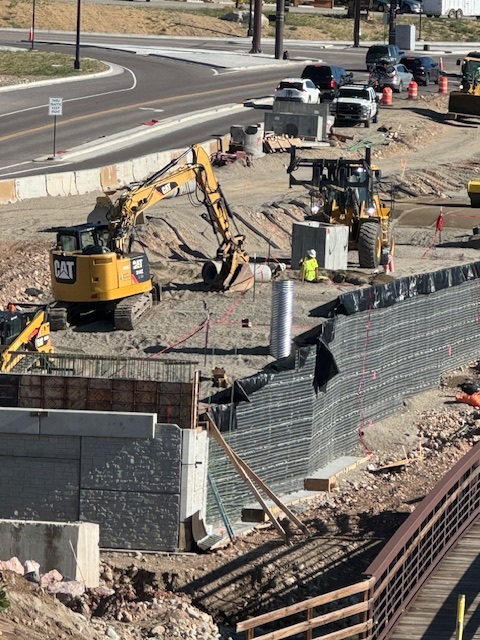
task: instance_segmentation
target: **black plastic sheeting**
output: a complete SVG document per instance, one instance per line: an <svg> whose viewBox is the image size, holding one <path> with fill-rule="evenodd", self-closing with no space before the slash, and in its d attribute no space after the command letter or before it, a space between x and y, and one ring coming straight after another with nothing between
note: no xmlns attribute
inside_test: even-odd
<svg viewBox="0 0 480 640"><path fill-rule="evenodd" d="M362 289L338 297L336 306L328 305L328 315L318 327L297 337L293 368L272 367L239 382L249 401L231 401L225 389L224 401L213 410L228 443L274 491L281 495L303 489L304 479L337 458L359 452L361 432L367 444L370 425L401 407L405 398L437 384L441 374L478 356L478 341L480 334L480 262L420 276L404 278L391 284ZM211 440L209 470L215 479L224 508L233 523L238 522L242 506L256 501L236 473L222 450ZM206 521L211 524L221 522L218 506L209 492Z"/></svg>

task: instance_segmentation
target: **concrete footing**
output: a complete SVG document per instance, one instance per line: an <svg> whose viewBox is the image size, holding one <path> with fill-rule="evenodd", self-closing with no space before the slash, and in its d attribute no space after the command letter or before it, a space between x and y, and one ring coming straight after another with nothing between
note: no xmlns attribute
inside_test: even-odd
<svg viewBox="0 0 480 640"><path fill-rule="evenodd" d="M42 522L19 520L2 520L0 522L0 545L1 559L6 560L15 556L23 563L27 560L34 560L40 564L40 573L43 574L56 568L63 577L83 582L87 587L93 588L99 586L99 524L79 522L74 523Z"/></svg>

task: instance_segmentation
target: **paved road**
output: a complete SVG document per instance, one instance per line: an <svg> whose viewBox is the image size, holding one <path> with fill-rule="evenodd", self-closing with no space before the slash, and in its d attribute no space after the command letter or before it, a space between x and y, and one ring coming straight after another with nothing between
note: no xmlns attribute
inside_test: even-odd
<svg viewBox="0 0 480 640"><path fill-rule="evenodd" d="M271 95L275 86L282 77L299 74L307 60L320 60L341 65L354 72L356 79L362 81L367 78L364 64L365 48L355 49L348 46L286 40L285 45L290 54L290 61L274 60L274 41L264 41L262 55L249 55L249 39L221 40L82 35L81 56L92 56L112 64L113 71L110 75L78 82L51 83L1 94L0 109L0 139L3 151L0 167L0 178L65 170L68 162L68 168L85 168L122 161L132 157L174 147L181 147L217 134L228 132L232 124L249 124L263 121L263 112L242 107L245 100L259 96ZM48 116L48 100L52 96L64 98L63 116L56 123L55 152L63 152L131 130L146 129L149 133L142 138L123 139L120 145L82 156L59 153L53 161L53 119ZM74 34L37 33L35 43L39 50L73 51L75 43ZM28 48L24 33L15 31L0 32L0 44ZM162 137L153 135L156 128L144 124L176 118L173 127L162 129ZM447 70L454 70L454 56L444 55ZM185 117L198 111L211 113L197 120Z"/></svg>

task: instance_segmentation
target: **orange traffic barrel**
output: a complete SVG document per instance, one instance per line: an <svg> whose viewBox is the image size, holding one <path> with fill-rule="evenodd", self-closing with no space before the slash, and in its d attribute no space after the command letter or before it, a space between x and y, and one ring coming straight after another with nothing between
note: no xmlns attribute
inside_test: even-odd
<svg viewBox="0 0 480 640"><path fill-rule="evenodd" d="M447 94L448 92L448 80L447 76L443 75L442 74L439 78L439 93L442 94Z"/></svg>
<svg viewBox="0 0 480 640"><path fill-rule="evenodd" d="M382 95L382 105L387 106L388 106L392 105L393 97L393 93L391 88L386 86L383 90Z"/></svg>
<svg viewBox="0 0 480 640"><path fill-rule="evenodd" d="M413 80L409 83L408 90L408 99L417 99L418 95L418 84Z"/></svg>

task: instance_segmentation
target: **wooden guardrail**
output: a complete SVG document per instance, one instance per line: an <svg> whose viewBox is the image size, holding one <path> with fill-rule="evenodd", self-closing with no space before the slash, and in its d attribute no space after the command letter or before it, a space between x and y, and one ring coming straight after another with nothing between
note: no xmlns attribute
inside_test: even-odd
<svg viewBox="0 0 480 640"><path fill-rule="evenodd" d="M246 631L246 639L277 640L288 638L303 632L307 640L312 640L313 629L324 627L330 623L356 616L360 616L360 622L353 623L349 626L322 636L322 640L342 640L358 634L367 639L373 623L371 613L373 601L370 597L375 581L372 577L361 582L285 607L273 611L238 623L236 628L237 632ZM306 620L274 631L255 636L255 629L269 623L302 613L306 612ZM314 608L333 603L356 594L362 594L362 602L337 609L328 613L314 616Z"/></svg>

